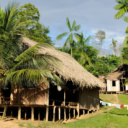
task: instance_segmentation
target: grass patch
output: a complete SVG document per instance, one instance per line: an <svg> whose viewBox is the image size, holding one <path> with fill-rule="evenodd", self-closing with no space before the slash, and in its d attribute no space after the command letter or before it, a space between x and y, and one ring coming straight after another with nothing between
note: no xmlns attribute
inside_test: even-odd
<svg viewBox="0 0 128 128"><path fill-rule="evenodd" d="M126 108L120 109L115 108L113 109L105 112L89 118L75 121L75 122L66 123L66 124L61 123L45 122L38 121L34 122L30 122L25 125L26 126L28 127L26 128L127 128L128 126L128 110Z"/></svg>
<svg viewBox="0 0 128 128"><path fill-rule="evenodd" d="M120 94L118 94L119 104L124 104L128 105L128 95Z"/></svg>
<svg viewBox="0 0 128 128"><path fill-rule="evenodd" d="M114 94L100 94L99 97L100 99L107 102L114 103L116 99L115 100L115 96L112 95Z"/></svg>

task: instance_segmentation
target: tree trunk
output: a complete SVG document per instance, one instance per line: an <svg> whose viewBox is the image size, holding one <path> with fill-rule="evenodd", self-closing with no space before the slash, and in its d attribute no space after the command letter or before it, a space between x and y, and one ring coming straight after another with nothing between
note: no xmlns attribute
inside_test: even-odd
<svg viewBox="0 0 128 128"><path fill-rule="evenodd" d="M100 46L101 44L100 49L100 55L102 58L102 41L101 43Z"/></svg>

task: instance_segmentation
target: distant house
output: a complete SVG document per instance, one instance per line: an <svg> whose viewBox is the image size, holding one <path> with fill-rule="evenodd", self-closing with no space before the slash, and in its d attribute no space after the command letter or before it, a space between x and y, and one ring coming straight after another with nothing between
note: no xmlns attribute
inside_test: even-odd
<svg viewBox="0 0 128 128"><path fill-rule="evenodd" d="M107 85L107 92L116 92L127 91L128 89L128 84L125 84L126 80L128 80L128 65L124 64L122 64L112 72L105 77L105 78Z"/></svg>
<svg viewBox="0 0 128 128"><path fill-rule="evenodd" d="M7 97L8 99L8 106L6 106L5 102L0 101L0 108L2 107L6 107L9 109L8 110L7 114L13 116L18 116L18 120L22 118L27 119L31 118L32 120L37 119L45 120L47 121L52 119L53 121L62 119L66 120L67 118L69 119L76 116L77 115L78 117L81 113L84 114L90 111L100 110L99 109L99 89L104 87L104 85L101 81L86 70L74 59L68 54L57 50L51 47L41 47L43 48L39 51L42 53L52 55L56 57L61 61L62 65L60 67L52 69L57 75L65 81L65 85L62 87L53 83L49 81L50 85L48 88L43 82L41 87L37 87L29 88L21 88L13 87L9 86L8 89L3 91L4 99L6 101ZM29 39L30 38L22 37L22 42L29 47L31 47L38 43L36 43L36 42Z"/></svg>

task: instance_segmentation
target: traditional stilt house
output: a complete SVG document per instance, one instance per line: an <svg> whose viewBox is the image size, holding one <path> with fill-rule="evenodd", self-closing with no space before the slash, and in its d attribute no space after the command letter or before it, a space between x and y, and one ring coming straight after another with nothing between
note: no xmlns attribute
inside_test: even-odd
<svg viewBox="0 0 128 128"><path fill-rule="evenodd" d="M126 80L128 80L128 65L124 64L122 64L112 72L105 77L107 85L107 92L112 92L110 93L114 92L119 93L123 91L124 93L124 91L128 91L128 84L125 84Z"/></svg>
<svg viewBox="0 0 128 128"><path fill-rule="evenodd" d="M45 121L51 120L56 121L54 120L59 120L63 119L64 120L69 119L73 117L80 116L80 114L90 113L88 112L90 111L94 111L99 110L99 88L103 88L104 84L97 78L87 71L74 59L68 54L57 50L53 48L43 47L40 52L44 53L45 54L47 53L56 57L61 61L62 65L63 66L56 68L58 69L53 69L56 74L66 82L65 86L54 85L51 81L49 87L48 87L44 84L42 84L42 86L32 88L10 88L9 86L7 90L3 90L4 98L2 102L1 100L0 107L0 108L4 107L6 112L6 107L7 109L7 115L18 117L18 119L22 119L20 118L35 120L35 119L42 120L47 120ZM22 42L29 47L33 46L37 43L25 37L22 37ZM5 103L9 103L6 106Z"/></svg>

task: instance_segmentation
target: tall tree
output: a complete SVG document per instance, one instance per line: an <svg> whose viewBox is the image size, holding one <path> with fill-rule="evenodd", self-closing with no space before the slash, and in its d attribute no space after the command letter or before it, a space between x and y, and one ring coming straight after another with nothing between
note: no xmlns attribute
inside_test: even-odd
<svg viewBox="0 0 128 128"><path fill-rule="evenodd" d="M99 42L100 46L100 56L102 56L102 49L103 41L105 38L105 32L101 30L99 30L96 34L96 36L98 39L100 43Z"/></svg>
<svg viewBox="0 0 128 128"><path fill-rule="evenodd" d="M116 50L117 44L117 40L112 39L112 44L110 44L110 48L111 48L114 55L116 55Z"/></svg>
<svg viewBox="0 0 128 128"><path fill-rule="evenodd" d="M23 30L22 33L26 35L28 37L38 42L41 42L45 40L47 41L47 43L51 45L52 43L51 44L51 39L47 34L49 33L49 29L43 25L39 23L40 15L38 8L37 8L33 5L31 3L27 3L29 4L26 4L20 7L19 11L19 15L18 15L22 22L24 22L24 26L26 29L26 31Z"/></svg>
<svg viewBox="0 0 128 128"><path fill-rule="evenodd" d="M69 32L65 32L57 36L56 39L59 40L68 35L68 36L64 44L63 48L65 48L67 45L68 43L71 49L71 57L72 55L72 49L75 43L74 38L74 32L76 32L80 29L80 25L76 25L75 19L73 22L72 27L69 20L67 17L66 22L67 20L67 26L69 30Z"/></svg>

